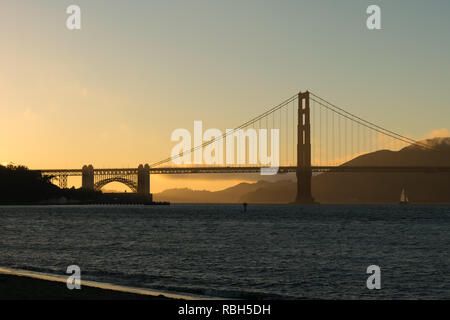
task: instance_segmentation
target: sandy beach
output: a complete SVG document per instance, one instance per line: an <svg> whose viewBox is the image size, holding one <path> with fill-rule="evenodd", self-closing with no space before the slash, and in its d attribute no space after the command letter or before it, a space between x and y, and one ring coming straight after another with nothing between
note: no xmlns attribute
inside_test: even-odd
<svg viewBox="0 0 450 320"><path fill-rule="evenodd" d="M164 300L171 299L162 295L158 296L146 295L120 291L92 287L84 285L80 290L69 290L65 283L22 276L4 274L0 274L0 299L6 300L27 299L50 300L57 299L61 299L102 300L106 299L135 300Z"/></svg>
<svg viewBox="0 0 450 320"><path fill-rule="evenodd" d="M180 299L187 300L195 299L195 297L184 296L176 294L158 292L140 288L128 287L92 281L81 281L81 289L68 290L66 283L66 277L62 276L17 269L5 268L0 267L0 300L34 299L41 300L65 300L69 299L88 300L166 300Z"/></svg>

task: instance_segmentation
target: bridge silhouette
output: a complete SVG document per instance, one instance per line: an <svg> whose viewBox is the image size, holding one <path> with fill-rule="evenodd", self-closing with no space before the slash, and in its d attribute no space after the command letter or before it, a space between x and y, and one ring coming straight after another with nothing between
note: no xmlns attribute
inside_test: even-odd
<svg viewBox="0 0 450 320"><path fill-rule="evenodd" d="M305 204L314 203L311 185L313 173L336 172L384 172L397 173L414 172L433 173L450 172L450 166L355 166L348 162L358 156L382 149L396 149L407 146L434 151L433 147L382 127L359 117L333 104L311 92L307 91L297 94L265 112L220 136L205 142L179 154L151 164L140 165L136 168L120 168L98 169L86 164L82 169L41 169L41 174L53 176L61 188L66 188L68 176L82 176L82 189L91 190L99 190L110 182L119 182L125 184L134 192L141 194L150 194L150 175L158 174L260 173L262 168L270 168L262 164L260 159L250 161L247 156L244 163L231 165L222 163L207 165L173 165L173 160L193 153L229 136L244 130L279 129L281 139L278 173L296 173L297 187L296 203Z"/></svg>

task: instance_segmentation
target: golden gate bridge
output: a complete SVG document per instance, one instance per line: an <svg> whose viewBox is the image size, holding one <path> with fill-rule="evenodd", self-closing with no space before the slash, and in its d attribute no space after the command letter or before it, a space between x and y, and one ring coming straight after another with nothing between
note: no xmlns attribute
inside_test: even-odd
<svg viewBox="0 0 450 320"><path fill-rule="evenodd" d="M311 92L307 91L297 94L219 137L205 142L175 156L166 158L152 164L140 165L136 168L119 168L99 169L87 164L81 169L41 169L41 174L53 176L61 188L66 188L68 176L82 176L82 189L91 190L99 190L107 184L113 182L123 183L134 192L142 194L150 194L150 175L157 174L261 173L261 168L267 168L267 165L262 165L260 161L249 164L247 149L246 163L233 165L214 164L210 165L174 165L173 162L176 158L191 154L240 130L255 129L278 129L280 137L278 174L295 172L297 179L297 193L295 203L314 203L311 187L312 173L335 172L389 172L393 173L416 172L433 173L450 172L450 166L353 166L350 160L362 155L383 149L397 150L403 147L410 146L432 152L440 152L432 146L415 140L363 119L330 102Z"/></svg>

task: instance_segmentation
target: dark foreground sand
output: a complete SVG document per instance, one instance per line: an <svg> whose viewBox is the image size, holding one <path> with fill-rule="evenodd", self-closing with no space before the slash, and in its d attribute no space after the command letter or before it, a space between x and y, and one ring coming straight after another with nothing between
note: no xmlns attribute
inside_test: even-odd
<svg viewBox="0 0 450 320"><path fill-rule="evenodd" d="M69 290L64 282L52 281L35 278L0 273L0 299L59 299L102 300L106 299L135 300L167 300L171 299L161 295L157 296L138 294L118 291L99 288L82 285L81 290Z"/></svg>

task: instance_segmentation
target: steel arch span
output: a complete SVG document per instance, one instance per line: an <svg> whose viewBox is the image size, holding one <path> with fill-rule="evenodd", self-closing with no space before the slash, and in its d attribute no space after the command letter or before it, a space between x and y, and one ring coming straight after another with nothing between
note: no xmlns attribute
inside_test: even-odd
<svg viewBox="0 0 450 320"><path fill-rule="evenodd" d="M118 182L123 184L130 188L133 192L137 192L138 188L137 183L131 180L121 177L113 177L105 179L99 181L95 183L94 188L94 190L100 190L106 185L112 182Z"/></svg>

